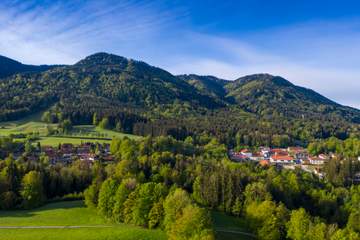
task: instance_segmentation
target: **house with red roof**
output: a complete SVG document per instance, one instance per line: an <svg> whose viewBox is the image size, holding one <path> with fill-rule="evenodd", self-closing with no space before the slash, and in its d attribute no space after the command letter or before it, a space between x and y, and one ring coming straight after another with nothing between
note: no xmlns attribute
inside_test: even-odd
<svg viewBox="0 0 360 240"><path fill-rule="evenodd" d="M286 155L272 155L270 158L270 163L287 164L295 163L294 162L294 158L292 156Z"/></svg>

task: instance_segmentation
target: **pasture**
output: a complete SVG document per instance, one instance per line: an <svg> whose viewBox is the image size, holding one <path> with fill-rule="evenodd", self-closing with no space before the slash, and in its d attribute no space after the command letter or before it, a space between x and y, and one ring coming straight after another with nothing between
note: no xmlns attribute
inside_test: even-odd
<svg viewBox="0 0 360 240"><path fill-rule="evenodd" d="M33 143L39 142L43 145L57 146L57 145L65 143L69 143L77 145L86 142L110 143L112 138L122 138L126 137L134 139L141 138L140 136L133 135L105 129L102 129L96 126L92 125L79 125L73 126L72 130L65 134L48 135L48 128L57 129L58 125L56 124L48 124L40 121L38 115L32 115L32 117L28 117L24 119L18 121L6 122L0 123L0 136L7 136L21 134L27 134L36 133L40 138ZM24 141L24 138L17 138L16 141Z"/></svg>
<svg viewBox="0 0 360 240"><path fill-rule="evenodd" d="M45 240L49 239L54 240L81 240L85 239L90 240L158 240L166 239L166 234L160 230L152 230L124 224L112 224L107 222L97 214L96 210L85 207L82 201L70 201L66 202L51 203L39 208L31 210L0 211L0 235L2 240ZM3 227L14 227L9 229Z"/></svg>

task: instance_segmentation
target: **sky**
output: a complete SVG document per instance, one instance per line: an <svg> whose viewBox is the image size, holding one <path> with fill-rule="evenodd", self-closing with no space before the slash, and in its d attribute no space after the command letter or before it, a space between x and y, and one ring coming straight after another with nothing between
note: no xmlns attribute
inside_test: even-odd
<svg viewBox="0 0 360 240"><path fill-rule="evenodd" d="M298 85L310 88L341 104L360 108L360 2L355 0L300 0L296 1L278 0L198 1L188 0L99 0L88 1L74 0L70 1L44 0L1 0L0 5L0 54L28 64L72 64L89 55L98 52L107 52L143 61L165 69L174 74L192 73L204 75L214 75L218 77L233 80L245 75L257 73L268 73L281 76Z"/></svg>

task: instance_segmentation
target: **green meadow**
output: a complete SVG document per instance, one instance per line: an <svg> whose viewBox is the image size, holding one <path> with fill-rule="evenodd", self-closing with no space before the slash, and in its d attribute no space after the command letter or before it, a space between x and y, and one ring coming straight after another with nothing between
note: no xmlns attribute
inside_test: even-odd
<svg viewBox="0 0 360 240"><path fill-rule="evenodd" d="M35 142L40 142L43 145L47 145L56 146L59 144L65 143L80 144L84 142L90 142L109 143L112 138L122 138L126 137L135 139L141 137L139 136L133 135L100 128L96 126L92 125L79 125L73 126L73 129L68 134L55 135L47 136L47 129L50 128L55 129L59 126L56 124L49 124L40 121L41 113L38 113L17 121L4 122L0 123L0 136L9 136L12 134L24 134L37 133L40 139ZM22 141L25 139L18 138L17 141Z"/></svg>
<svg viewBox="0 0 360 240"><path fill-rule="evenodd" d="M82 201L71 201L69 202L60 202L47 204L46 206L32 210L0 211L0 237L1 240L62 240L81 240L85 239L90 240L158 240L166 239L166 234L160 230L151 230L130 225L122 224L112 224L107 222L97 214L96 210L85 207ZM24 227L38 227L36 228L24 228L2 229L3 226Z"/></svg>
<svg viewBox="0 0 360 240"><path fill-rule="evenodd" d="M166 234L160 230L152 230L125 224L115 224L108 222L98 215L95 209L90 209L85 207L82 201L66 201L64 202L50 203L37 209L29 210L0 211L0 238L2 240L84 240L159 240L166 239ZM229 216L219 212L213 212L212 216L216 233L216 240L252 240L256 239L249 234L245 224L241 219ZM17 227L10 229L1 229L3 226L10 227Z"/></svg>

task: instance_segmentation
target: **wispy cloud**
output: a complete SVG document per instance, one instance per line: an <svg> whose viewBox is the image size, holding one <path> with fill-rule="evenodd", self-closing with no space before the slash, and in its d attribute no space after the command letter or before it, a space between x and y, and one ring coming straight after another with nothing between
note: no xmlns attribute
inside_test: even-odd
<svg viewBox="0 0 360 240"><path fill-rule="evenodd" d="M0 4L0 53L30 63L73 63L88 54L98 51L126 49L132 42L151 38L154 34L170 24L174 24L182 13L173 14L173 12L162 8L156 1L135 1L127 0L125 1L46 1L39 5L36 1L6 1Z"/></svg>
<svg viewBox="0 0 360 240"><path fill-rule="evenodd" d="M200 48L205 54L195 52L185 62L185 55L166 66L174 73L193 72L200 74L213 74L228 79L234 79L247 74L264 72L283 76L298 85L311 88L340 103L360 108L360 98L358 94L360 87L360 70L357 65L360 60L360 21L356 19L346 21L334 22L312 22L300 25L289 26L285 28L268 30L261 32L250 33L245 36L222 37L206 34L188 34L192 36L197 35L196 40L192 42L194 49Z"/></svg>

